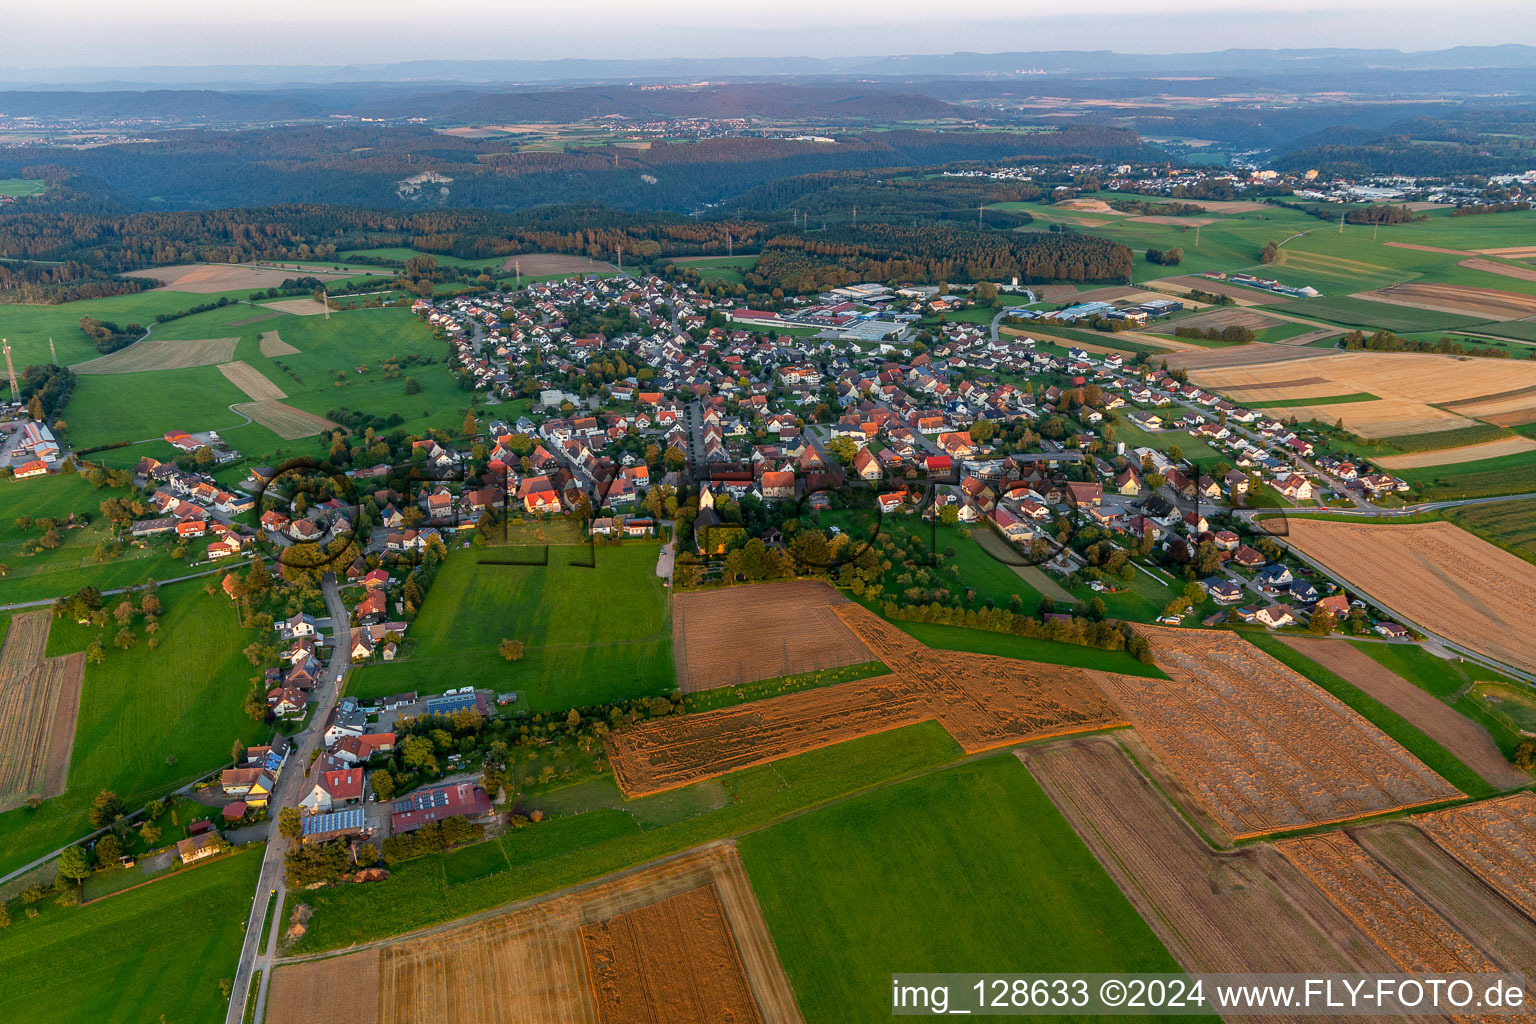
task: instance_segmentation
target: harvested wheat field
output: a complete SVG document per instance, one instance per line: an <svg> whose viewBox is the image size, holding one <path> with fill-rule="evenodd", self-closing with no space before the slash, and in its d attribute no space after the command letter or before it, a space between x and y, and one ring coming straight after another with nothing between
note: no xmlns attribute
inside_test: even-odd
<svg viewBox="0 0 1536 1024"><path fill-rule="evenodd" d="M504 263L502 269L505 273L517 271L526 276L540 277L554 275L582 275L614 272L616 268L612 265L585 257L558 253L531 253L509 257Z"/></svg>
<svg viewBox="0 0 1536 1024"><path fill-rule="evenodd" d="M1536 258L1536 246L1516 246L1510 247L1491 248L1474 250L1477 254L1498 256L1510 259Z"/></svg>
<svg viewBox="0 0 1536 1024"><path fill-rule="evenodd" d="M1344 639L1280 636L1282 642L1345 680L1392 710L1449 751L1490 784L1504 790L1528 784L1533 780L1507 761L1487 731L1438 699L1385 667Z"/></svg>
<svg viewBox="0 0 1536 1024"><path fill-rule="evenodd" d="M1459 261L1459 266L1520 280L1536 282L1536 268L1520 266L1497 262L1493 260L1475 258Z"/></svg>
<svg viewBox="0 0 1536 1024"><path fill-rule="evenodd" d="M222 363L232 360L239 338L226 338L191 340L142 340L110 354L73 365L71 369L80 374L114 374L176 369Z"/></svg>
<svg viewBox="0 0 1536 1024"><path fill-rule="evenodd" d="M319 315L326 314L327 306L319 300L312 297L290 299L259 303L264 308L290 314L304 316Z"/></svg>
<svg viewBox="0 0 1536 1024"><path fill-rule="evenodd" d="M259 423L285 439L295 439L315 435L325 430L342 429L338 423L275 400L263 400L253 402L233 404L231 409Z"/></svg>
<svg viewBox="0 0 1536 1024"><path fill-rule="evenodd" d="M676 595L673 605L673 638L679 688L689 692L870 661L872 654L832 610L848 601L834 587L818 581L790 581Z"/></svg>
<svg viewBox="0 0 1536 1024"><path fill-rule="evenodd" d="M370 949L341 957L283 965L274 972L270 983L264 1019L279 1024L332 1024L337 1021L369 1022L378 1020L379 949Z"/></svg>
<svg viewBox="0 0 1536 1024"><path fill-rule="evenodd" d="M1205 370L1234 367L1271 366L1270 373L1283 374L1285 369L1277 364L1331 357L1333 353L1292 347L1286 342L1268 344L1257 343L1216 348L1193 348L1166 356L1170 369ZM1331 330L1327 334L1338 333Z"/></svg>
<svg viewBox="0 0 1536 1024"><path fill-rule="evenodd" d="M618 784L628 797L658 792L840 742L928 720L938 720L968 753L1031 740L1092 730L1124 723L1082 670L991 656L932 650L855 603L838 605L835 612L892 671L890 675L788 694L703 713L655 720L610 734L605 742Z"/></svg>
<svg viewBox="0 0 1536 1024"><path fill-rule="evenodd" d="M1094 673L1160 760L1225 831L1235 839L1339 821L1454 798L1463 795L1364 718L1293 670L1231 633L1138 626L1152 646L1155 662L1171 677L1167 680Z"/></svg>
<svg viewBox="0 0 1536 1024"><path fill-rule="evenodd" d="M35 794L47 798L62 794L66 788L85 662L84 653L50 658L45 653L51 618L47 610L15 615L11 622L0 652L0 812L16 807Z"/></svg>
<svg viewBox="0 0 1536 1024"><path fill-rule="evenodd" d="M1282 841L1275 847L1381 947L1402 970L1411 972L1476 973L1499 971L1499 967L1443 917L1344 832L1334 832L1325 835Z"/></svg>
<svg viewBox="0 0 1536 1024"><path fill-rule="evenodd" d="M1192 972L1384 972L1394 969L1390 958L1270 845L1258 844L1233 852L1216 852L1206 845L1112 740L1094 737L1029 747L1017 754L1106 870L1182 966Z"/></svg>
<svg viewBox="0 0 1536 1024"><path fill-rule="evenodd" d="M242 361L236 361L217 365L221 374L254 401L279 400L287 397L286 393L257 369Z"/></svg>
<svg viewBox="0 0 1536 1024"><path fill-rule="evenodd" d="M1509 796L1416 817L1413 822L1496 892L1536 920L1536 796L1528 791Z"/></svg>
<svg viewBox="0 0 1536 1024"><path fill-rule="evenodd" d="M1383 302L1415 308L1472 316L1495 320L1518 319L1536 313L1536 297L1498 290L1446 284L1406 283L1354 294L1353 298Z"/></svg>
<svg viewBox="0 0 1536 1024"><path fill-rule="evenodd" d="M360 1010L322 1019L383 1024L587 1024L757 1022L764 1024L799 1024L801 1018L755 898L732 845L720 842L559 895L519 903L496 915L454 927L382 943L373 948L320 962L279 965L274 976L268 1024L319 1024L312 1004L330 1005L323 987L342 971L372 977L352 985L372 985L373 1000L365 991Z"/></svg>
<svg viewBox="0 0 1536 1024"><path fill-rule="evenodd" d="M260 333L259 344L259 351L261 355L269 358L285 355L298 354L300 350L283 341L277 331L269 331Z"/></svg>
<svg viewBox="0 0 1536 1024"><path fill-rule="evenodd" d="M1472 650L1527 671L1536 670L1536 648L1529 639L1530 623L1536 615L1536 566L1446 522L1395 525L1292 519L1288 525L1288 543L1391 611Z"/></svg>
<svg viewBox="0 0 1536 1024"><path fill-rule="evenodd" d="M1536 450L1536 440L1517 435L1497 440L1455 448L1393 456L1377 457L1371 460L1381 468L1390 471L1451 465L1511 455Z"/></svg>
<svg viewBox="0 0 1536 1024"><path fill-rule="evenodd" d="M204 294L243 289L262 289L281 286L284 281L300 276L329 280L353 276L356 272L339 273L306 268L301 271L242 265L216 264L192 264L131 271L121 276L150 278L162 282L158 290L164 290Z"/></svg>
<svg viewBox="0 0 1536 1024"><path fill-rule="evenodd" d="M1536 408L1536 390L1522 395L1514 393L1536 385L1536 362L1525 360L1495 360L1416 353L1355 352L1305 358L1287 365L1283 374L1265 366L1192 367L1192 380L1201 387L1230 396L1238 403L1257 403L1367 393L1379 396L1377 401L1287 408L1300 419L1343 420L1347 429L1371 438L1451 429L1473 425L1468 409L1481 409L1480 400L1499 400L1498 412Z"/></svg>
<svg viewBox="0 0 1536 1024"><path fill-rule="evenodd" d="M1055 334L1039 327L1025 328L1000 327L1000 334L1031 338L1067 348L1074 348L1101 355L1116 354L1123 356L1127 355L1127 350ZM1171 352L1194 351L1204 351L1190 343L1158 335L1142 335L1131 332L1119 332L1116 336L1162 350Z"/></svg>
<svg viewBox="0 0 1536 1024"><path fill-rule="evenodd" d="M1389 823L1351 831L1352 838L1405 884L1482 953L1508 971L1518 971L1530 978L1536 969L1536 928L1515 905L1473 873L1468 867L1409 821Z"/></svg>

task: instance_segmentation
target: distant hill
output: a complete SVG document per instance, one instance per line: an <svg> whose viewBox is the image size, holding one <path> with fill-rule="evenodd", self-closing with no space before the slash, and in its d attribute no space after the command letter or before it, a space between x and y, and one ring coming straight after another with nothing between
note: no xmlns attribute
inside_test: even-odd
<svg viewBox="0 0 1536 1024"><path fill-rule="evenodd" d="M280 119L318 116L321 107L310 100L254 93L229 93L206 90L162 90L147 91L18 91L0 92L0 111L10 115L52 118L111 118L116 117L227 120Z"/></svg>

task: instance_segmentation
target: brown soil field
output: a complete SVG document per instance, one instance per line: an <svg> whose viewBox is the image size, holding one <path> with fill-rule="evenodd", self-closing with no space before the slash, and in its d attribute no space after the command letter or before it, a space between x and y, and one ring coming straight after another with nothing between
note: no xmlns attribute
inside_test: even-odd
<svg viewBox="0 0 1536 1024"><path fill-rule="evenodd" d="M834 587L817 581L790 581L676 595L673 605L674 655L680 689L689 692L870 661L873 655L832 610L848 601Z"/></svg>
<svg viewBox="0 0 1536 1024"><path fill-rule="evenodd" d="M277 331L261 332L259 340L259 350L261 355L269 358L285 355L298 354L300 350L283 341Z"/></svg>
<svg viewBox="0 0 1536 1024"><path fill-rule="evenodd" d="M1280 296L1253 289L1192 275L1179 275L1146 282L1146 287L1159 291L1171 293L1181 296L1193 289L1231 297L1240 305L1262 305L1274 303Z"/></svg>
<svg viewBox="0 0 1536 1024"><path fill-rule="evenodd" d="M1483 421L1495 426L1509 428L1522 426L1532 423L1536 423L1536 407L1508 412L1491 414L1480 417Z"/></svg>
<svg viewBox="0 0 1536 1024"><path fill-rule="evenodd" d="M1536 969L1536 930L1529 919L1513 904L1410 822L1396 822L1352 831L1352 837L1378 861L1383 864L1479 950L1505 970L1523 972L1529 980Z"/></svg>
<svg viewBox="0 0 1536 1024"><path fill-rule="evenodd" d="M264 1019L275 1024L332 1024L337 1021L369 1022L377 1020L378 1008L379 950L371 949L341 957L282 965L271 976Z"/></svg>
<svg viewBox="0 0 1536 1024"><path fill-rule="evenodd" d="M287 314L275 311L254 315L242 320L230 322L229 326L237 327L241 327L281 317Z"/></svg>
<svg viewBox="0 0 1536 1024"><path fill-rule="evenodd" d="M855 603L838 605L835 612L892 671L889 675L773 697L710 712L656 720L610 734L605 742L618 784L627 797L659 792L859 737L929 720L938 720L968 753L1032 740L1093 730L1124 723L1082 670L990 656L932 650Z"/></svg>
<svg viewBox="0 0 1536 1024"><path fill-rule="evenodd" d="M1536 441L1523 436L1515 436L1494 441L1442 450L1393 456L1379 457L1372 460L1381 468L1390 471L1457 464L1516 454L1536 449Z"/></svg>
<svg viewBox="0 0 1536 1024"><path fill-rule="evenodd" d="M724 1020L801 1024L801 1017L734 846L717 843L576 889L510 906L499 913L381 943L369 949L326 960L279 965L274 976L268 1024L318 1024L319 1019L384 1024L609 1024L637 1020L708 1024ZM363 1011L318 1018L314 1006L328 1006L331 997L323 990L340 972L364 975L376 996L362 999ZM664 1016L639 1016L631 998L670 985L659 1005ZM601 942L584 942L584 932L601 938L603 921L616 940L599 973L593 957L609 951ZM715 996L730 993L737 1017L717 1016ZM702 907L713 911L708 922L694 915ZM713 895L713 906L699 894Z"/></svg>
<svg viewBox="0 0 1536 1024"><path fill-rule="evenodd" d="M1281 640L1295 650L1333 672L1394 711L1449 751L1485 780L1498 788L1507 789L1529 784L1533 780L1507 761L1487 731L1429 693L1389 670L1344 639L1285 636Z"/></svg>
<svg viewBox="0 0 1536 1024"><path fill-rule="evenodd" d="M1213 218L1188 217L1160 215L1144 215L1129 218L1132 222L1149 223L1177 226L1197 227L1207 225L1214 222Z"/></svg>
<svg viewBox="0 0 1536 1024"><path fill-rule="evenodd" d="M1245 327L1256 331L1284 323L1280 319L1239 307L1215 307L1194 316L1158 324L1148 329L1158 332L1172 333L1180 327L1214 328L1221 329L1230 326Z"/></svg>
<svg viewBox="0 0 1536 1024"><path fill-rule="evenodd" d="M1382 732L1313 683L1232 633L1143 626L1137 627L1152 645L1155 662L1171 677L1165 680L1105 673L1094 674L1144 740L1217 823L1235 839L1346 820L1390 810L1457 798L1461 794Z"/></svg>
<svg viewBox="0 0 1536 1024"><path fill-rule="evenodd" d="M1536 281L1536 268L1518 266L1487 259L1472 258L1460 261L1458 265L1464 267L1515 279L1527 281Z"/></svg>
<svg viewBox="0 0 1536 1024"><path fill-rule="evenodd" d="M232 404L231 408L270 429L285 439L295 439L315 435L326 430L339 429L340 424L274 400Z"/></svg>
<svg viewBox="0 0 1536 1024"><path fill-rule="evenodd" d="M1495 972L1500 968L1439 913L1345 833L1336 832L1325 835L1282 841L1275 847L1321 890L1390 956L1402 970L1412 972L1463 973Z"/></svg>
<svg viewBox="0 0 1536 1024"><path fill-rule="evenodd" d="M1500 256L1512 259L1531 258L1536 256L1536 246L1515 246L1513 247L1505 247L1473 250L1478 254Z"/></svg>
<svg viewBox="0 0 1536 1024"><path fill-rule="evenodd" d="M0 652L0 812L21 805L33 794L47 798L62 794L66 788L85 662L83 653L51 658L44 656L51 619L47 610L17 614L11 622Z"/></svg>
<svg viewBox="0 0 1536 1024"><path fill-rule="evenodd" d="M1333 422L1342 418L1349 430L1374 438L1470 426L1469 409L1485 409L1478 401L1501 397L1495 411L1505 413L1536 407L1536 391L1511 399L1510 392L1536 385L1536 362L1525 360L1492 360L1418 353L1356 352L1305 357L1288 366L1283 375L1266 366L1211 366L1192 368L1192 381L1206 389L1235 396L1238 401L1258 402L1364 393L1380 396L1378 401L1287 408L1287 414ZM1314 378L1318 383L1305 386L1295 382ZM1449 404L1456 412L1437 407Z"/></svg>
<svg viewBox="0 0 1536 1024"><path fill-rule="evenodd" d="M1321 328L1317 330L1270 342L1270 344L1300 348L1307 348L1315 342L1328 338L1335 338L1343 332L1336 328Z"/></svg>
<svg viewBox="0 0 1536 1024"><path fill-rule="evenodd" d="M300 275L326 280L348 277L355 274L306 269L299 271L243 265L193 264L132 271L122 276L145 277L163 282L159 288L155 289L204 294L243 289L262 289L279 286L285 281Z"/></svg>
<svg viewBox="0 0 1536 1024"><path fill-rule="evenodd" d="M580 275L613 272L616 268L609 264L592 260L587 257L556 253L530 253L507 258L502 267L504 272L513 272L515 264L523 275L537 277L551 275Z"/></svg>
<svg viewBox="0 0 1536 1024"><path fill-rule="evenodd" d="M1133 286L1103 286L1074 294L1070 298L1075 303L1098 301L1106 302L1121 301L1134 301L1138 302L1165 297L1155 291L1149 291L1147 287Z"/></svg>
<svg viewBox="0 0 1536 1024"><path fill-rule="evenodd" d="M300 316L323 315L326 311L325 305L313 297L300 298L260 303L263 308Z"/></svg>
<svg viewBox="0 0 1536 1024"><path fill-rule="evenodd" d="M1353 297L1371 301L1380 301L1415 308L1476 316L1494 320L1517 319L1536 313L1536 296L1526 296L1515 293L1459 285L1406 283L1366 292L1356 293Z"/></svg>
<svg viewBox="0 0 1536 1024"><path fill-rule="evenodd" d="M1066 284L1056 284L1052 285L1030 285L1031 290L1041 301L1054 302L1067 301L1073 299L1078 293L1077 286Z"/></svg>
<svg viewBox="0 0 1536 1024"><path fill-rule="evenodd" d="M1094 737L1025 748L1017 754L1181 966L1191 972L1387 972L1395 965L1367 936L1270 845L1257 844L1231 852L1216 852L1206 845L1112 740Z"/></svg>
<svg viewBox="0 0 1536 1024"><path fill-rule="evenodd" d="M186 341L146 339L109 354L73 365L71 369L80 374L114 374L176 369L222 363L232 360L239 339L232 337Z"/></svg>
<svg viewBox="0 0 1536 1024"><path fill-rule="evenodd" d="M714 886L705 885L604 921L584 926L580 931L593 992L603 1024L667 1024L674 1021L728 1021L755 1024L761 1022Z"/></svg>
<svg viewBox="0 0 1536 1024"><path fill-rule="evenodd" d="M1193 348L1167 357L1170 369L1205 370L1232 367L1270 365L1293 361L1308 360L1333 354L1315 350L1290 347L1284 343L1272 344L1257 343L1215 349ZM1277 367L1270 372L1280 372Z"/></svg>
<svg viewBox="0 0 1536 1024"><path fill-rule="evenodd" d="M285 392L257 369L242 361L236 361L217 365L221 374L254 401L279 400L287 397Z"/></svg>
<svg viewBox="0 0 1536 1024"><path fill-rule="evenodd" d="M1457 255L1471 255L1469 251L1393 241L1382 243L1388 246L1413 250Z"/></svg>
<svg viewBox="0 0 1536 1024"><path fill-rule="evenodd" d="M1417 817L1414 822L1437 843L1493 889L1532 918L1536 920L1536 796L1528 791L1510 796L1467 805Z"/></svg>
<svg viewBox="0 0 1536 1024"><path fill-rule="evenodd" d="M1529 641L1530 622L1536 615L1536 566L1446 522L1391 525L1292 519L1286 541L1392 611L1469 649L1528 671L1536 670L1536 649Z"/></svg>

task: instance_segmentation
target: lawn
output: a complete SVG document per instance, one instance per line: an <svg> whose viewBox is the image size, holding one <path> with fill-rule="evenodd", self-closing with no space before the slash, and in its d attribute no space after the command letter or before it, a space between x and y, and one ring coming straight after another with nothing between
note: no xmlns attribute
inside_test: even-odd
<svg viewBox="0 0 1536 1024"><path fill-rule="evenodd" d="M261 859L260 847L163 878L148 886L81 907L60 909L49 903L36 920L29 920L15 903L12 926L0 931L0 1014L0 1019L35 1024L72 1024L84 1020L153 1024L158 1021L213 1024L223 1020L228 1002L220 990L220 980L233 977Z"/></svg>
<svg viewBox="0 0 1536 1024"><path fill-rule="evenodd" d="M163 587L158 650L151 653L138 626L139 644L125 652L108 643L105 662L86 666L67 791L34 810L24 807L0 814L0 874L89 832L88 812L93 798L101 789L113 789L131 809L226 764L235 739L251 744L264 734L264 727L251 721L242 710L249 680L255 671L241 652L255 637L253 631L240 628L227 598L206 595L199 580ZM46 653L56 655L84 649L99 630L54 619Z"/></svg>
<svg viewBox="0 0 1536 1024"><path fill-rule="evenodd" d="M110 561L98 562L94 557L95 548L116 533L99 511L105 499L126 495L127 489L97 489L79 474L62 473L26 480L0 479L0 565L4 565L3 603L48 599L72 593L87 584L106 590L185 573L187 563L171 558L168 543L152 543L145 549L128 548ZM87 513L95 519L88 527L59 529L59 547L32 554L45 532L35 527L22 531L15 521L24 514L35 518L65 519L72 513Z"/></svg>
<svg viewBox="0 0 1536 1024"><path fill-rule="evenodd" d="M896 972L1173 972L1178 965L1017 758L1004 754L921 777L786 821L740 839L739 852L806 1021L878 1020L890 1013L890 977Z"/></svg>
<svg viewBox="0 0 1536 1024"><path fill-rule="evenodd" d="M1341 677L1287 646L1273 636L1245 630L1242 635L1256 646L1314 682L1353 709L1405 748L1427 766L1463 792L1473 797L1484 798L1492 795L1497 791L1461 761L1439 744L1385 705L1363 692Z"/></svg>
<svg viewBox="0 0 1536 1024"><path fill-rule="evenodd" d="M894 625L928 646L938 649L991 655L1048 664L1072 666L1139 676L1163 677L1163 673L1154 666L1142 664L1128 653L991 631L929 623L896 621Z"/></svg>
<svg viewBox="0 0 1536 1024"><path fill-rule="evenodd" d="M530 710L556 710L666 692L676 685L667 594L656 574L657 544L628 544L596 549L594 569L576 565L589 555L586 547L550 547L548 566L481 564L479 557L495 557L496 549L456 550L443 565L406 640L407 656L391 664L370 665L355 674L349 692L366 699L411 690L430 694L466 685L524 692ZM509 663L497 651L503 637L524 642L525 657Z"/></svg>
<svg viewBox="0 0 1536 1024"><path fill-rule="evenodd" d="M511 869L449 885L445 860L465 853L421 857L395 865L386 883L321 890L305 897L316 911L296 952L315 952L402 933L561 888L727 836L754 829L829 800L954 762L962 753L937 722L926 722L732 773L723 779L729 804L679 819L674 814L630 813L629 808L656 800L625 801L622 808L604 807L510 831L498 838ZM454 869L462 878L495 863L489 854L475 854L471 862ZM719 788L723 780L708 780L679 793L701 787ZM659 794L675 801L691 801L691 796ZM718 800L702 800L702 806L718 806Z"/></svg>

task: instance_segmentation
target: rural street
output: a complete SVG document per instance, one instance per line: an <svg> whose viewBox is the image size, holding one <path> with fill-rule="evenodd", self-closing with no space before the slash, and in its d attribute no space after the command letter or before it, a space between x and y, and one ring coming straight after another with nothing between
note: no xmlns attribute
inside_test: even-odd
<svg viewBox="0 0 1536 1024"><path fill-rule="evenodd" d="M229 566L220 566L195 573L154 581L156 586L189 580L229 571L230 567L236 563ZM31 608L52 606L58 597L0 605L0 612ZM145 589L152 584L146 583L101 591L102 596L111 596Z"/></svg>
<svg viewBox="0 0 1536 1024"><path fill-rule="evenodd" d="M308 769L311 751L319 749L331 710L340 696L341 684L350 666L345 645L339 638L350 618L341 598L334 574L326 574L322 587L336 636L332 656L315 691L316 708L305 731L289 737L290 753L268 807L267 842L232 991L226 1024L243 1024L253 970L263 968L257 997L255 1019L260 1021L270 981L272 960L283 929L283 903L286 892L283 857L290 843L275 831L280 808L296 804ZM271 935L265 950L258 949L270 901L276 901Z"/></svg>

